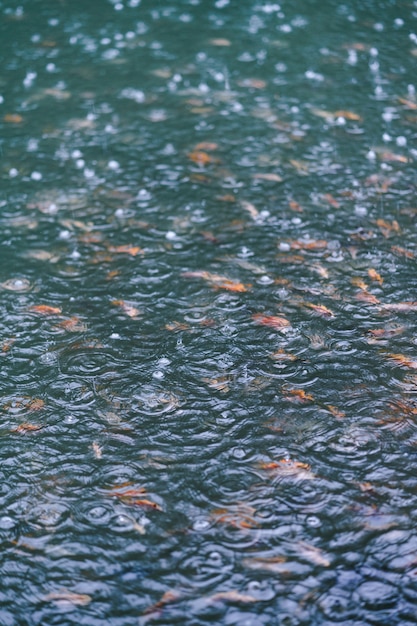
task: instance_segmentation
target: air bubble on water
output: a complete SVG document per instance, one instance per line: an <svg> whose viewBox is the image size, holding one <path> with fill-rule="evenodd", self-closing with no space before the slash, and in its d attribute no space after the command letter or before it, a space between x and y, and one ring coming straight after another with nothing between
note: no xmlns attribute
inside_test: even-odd
<svg viewBox="0 0 417 626"><path fill-rule="evenodd" d="M321 525L321 521L320 520L317 516L311 515L306 518L306 522L308 526L313 527L318 527Z"/></svg>
<svg viewBox="0 0 417 626"><path fill-rule="evenodd" d="M351 65L356 65L358 61L358 56L356 50L354 50L350 49L348 52L348 56L347 63Z"/></svg>
<svg viewBox="0 0 417 626"><path fill-rule="evenodd" d="M81 258L81 254L75 248L70 255L70 258L73 260L79 260Z"/></svg>
<svg viewBox="0 0 417 626"><path fill-rule="evenodd" d="M405 136L399 136L396 138L396 142L397 146L402 147L406 146L407 142L407 140Z"/></svg>
<svg viewBox="0 0 417 626"><path fill-rule="evenodd" d="M273 4L268 4L268 3L259 8L264 12L264 13L269 14L280 11L281 10L281 6L278 4L277 3Z"/></svg>
<svg viewBox="0 0 417 626"><path fill-rule="evenodd" d="M67 240L71 238L71 232L68 230L61 230L58 235L58 238L61 240Z"/></svg>
<svg viewBox="0 0 417 626"><path fill-rule="evenodd" d="M282 252L289 252L291 249L291 247L289 243L285 242L280 242L278 246L278 249Z"/></svg>
<svg viewBox="0 0 417 626"><path fill-rule="evenodd" d="M50 18L48 21L49 26L54 27L58 25L59 24L59 20L56 18Z"/></svg>
<svg viewBox="0 0 417 626"><path fill-rule="evenodd" d="M165 375L163 371L159 370L155 370L157 371L153 372L152 377L157 380L161 380L164 379Z"/></svg>
<svg viewBox="0 0 417 626"><path fill-rule="evenodd" d="M175 240L177 238L177 234L173 231L167 231L166 235L165 233L165 238L168 240Z"/></svg>
<svg viewBox="0 0 417 626"><path fill-rule="evenodd" d="M57 71L56 65L55 64L51 62L46 65L46 71L49 73L53 73Z"/></svg>
<svg viewBox="0 0 417 626"><path fill-rule="evenodd" d="M151 195L150 192L143 188L141 189L140 189L137 195L138 202L139 201L147 201L151 199Z"/></svg>
<svg viewBox="0 0 417 626"><path fill-rule="evenodd" d="M354 211L357 216L363 217L367 215L368 213L368 211L366 207L362 206L355 206L355 207Z"/></svg>
<svg viewBox="0 0 417 626"><path fill-rule="evenodd" d="M118 50L114 48L110 48L103 52L102 57L103 59L108 60L112 60L116 58L120 54L119 50Z"/></svg>
<svg viewBox="0 0 417 626"><path fill-rule="evenodd" d="M280 73L283 73L287 71L287 65L281 61L274 66L276 71Z"/></svg>
<svg viewBox="0 0 417 626"><path fill-rule="evenodd" d="M375 161L376 159L376 155L375 151L371 150L370 149L367 153L366 157L368 160Z"/></svg>
<svg viewBox="0 0 417 626"><path fill-rule="evenodd" d="M195 520L193 524L193 529L196 531L200 532L205 530L209 528L210 525L207 519L200 518L196 520Z"/></svg>
<svg viewBox="0 0 417 626"><path fill-rule="evenodd" d="M248 248L246 246L242 246L239 252L238 251L238 256L243 258L247 258L251 256L253 256L253 252Z"/></svg>
<svg viewBox="0 0 417 626"><path fill-rule="evenodd" d="M256 60L256 57L255 57L251 54L248 52L244 52L238 57L237 58L238 61L243 62L252 62Z"/></svg>
<svg viewBox="0 0 417 626"><path fill-rule="evenodd" d="M8 516L4 516L0 518L0 529L4 530L8 530L13 528L16 525L16 521L12 518Z"/></svg>
<svg viewBox="0 0 417 626"><path fill-rule="evenodd" d="M119 333L118 333L115 332L110 335L110 339L120 339L121 337Z"/></svg>
<svg viewBox="0 0 417 626"><path fill-rule="evenodd" d="M220 552L216 551L212 551L208 556L209 560L218 564L220 564L222 560L222 556Z"/></svg>
<svg viewBox="0 0 417 626"><path fill-rule="evenodd" d="M236 335L237 333L237 328L234 326L226 322L220 330L223 335L227 337L231 337Z"/></svg>
<svg viewBox="0 0 417 626"><path fill-rule="evenodd" d="M40 181L42 178L42 174L40 172L36 171L35 171L31 173L31 179L35 181Z"/></svg>
<svg viewBox="0 0 417 626"><path fill-rule="evenodd" d="M171 364L171 362L168 358L164 357L163 357L159 359L158 364L159 367L165 367Z"/></svg>
<svg viewBox="0 0 417 626"><path fill-rule="evenodd" d="M331 255L328 258L327 256L327 261L332 262L340 262L344 260L344 257L342 252L339 252L333 251Z"/></svg>
<svg viewBox="0 0 417 626"><path fill-rule="evenodd" d="M270 216L270 212L268 210L264 209L265 210L260 211L258 217L259 220L262 220L268 218Z"/></svg>
<svg viewBox="0 0 417 626"><path fill-rule="evenodd" d="M40 355L39 360L42 363L46 365L52 365L56 363L57 363L58 359L57 355L53 352L45 352L44 354Z"/></svg>
<svg viewBox="0 0 417 626"><path fill-rule="evenodd" d="M64 419L64 423L72 425L78 422L78 418L73 415L67 415Z"/></svg>
<svg viewBox="0 0 417 626"><path fill-rule="evenodd" d="M321 74L312 70L307 70L305 73L305 77L310 80L314 80L318 82L320 82L324 81L324 76Z"/></svg>
<svg viewBox="0 0 417 626"><path fill-rule="evenodd" d="M110 160L108 163L108 168L111 170L116 171L120 169L120 166L118 162L114 160Z"/></svg>
<svg viewBox="0 0 417 626"><path fill-rule="evenodd" d="M257 282L260 284L265 285L269 285L273 283L274 283L274 281L270 276L266 275L262 275L258 280Z"/></svg>
<svg viewBox="0 0 417 626"><path fill-rule="evenodd" d="M383 141L385 142L389 142L393 139L392 138L388 133L384 133L382 137Z"/></svg>
<svg viewBox="0 0 417 626"><path fill-rule="evenodd" d="M33 84L33 82L36 78L37 77L37 73L33 71L28 71L23 81L23 85L28 88L29 87Z"/></svg>
<svg viewBox="0 0 417 626"><path fill-rule="evenodd" d="M302 222L301 218L297 217L295 217L291 219L291 223L295 225L300 225Z"/></svg>
<svg viewBox="0 0 417 626"><path fill-rule="evenodd" d="M394 21L394 25L397 27L402 27L404 24L404 20L401 18L396 18Z"/></svg>
<svg viewBox="0 0 417 626"><path fill-rule="evenodd" d="M85 178L90 179L94 177L95 176L95 172L93 169L89 168L85 168L83 172Z"/></svg>
<svg viewBox="0 0 417 626"><path fill-rule="evenodd" d="M394 119L395 115L394 111L390 109L385 109L383 113L382 114L382 118L385 122L389 123L390 122Z"/></svg>
<svg viewBox="0 0 417 626"><path fill-rule="evenodd" d="M18 176L19 171L15 168L11 168L9 171L9 177L13 178L17 176Z"/></svg>
<svg viewBox="0 0 417 626"><path fill-rule="evenodd" d="M77 159L75 163L75 165L77 169L81 169L84 168L85 164L85 163L84 159Z"/></svg>
<svg viewBox="0 0 417 626"><path fill-rule="evenodd" d="M114 5L114 9L117 11L120 11L124 9L122 8L124 8L122 3L118 3Z"/></svg>

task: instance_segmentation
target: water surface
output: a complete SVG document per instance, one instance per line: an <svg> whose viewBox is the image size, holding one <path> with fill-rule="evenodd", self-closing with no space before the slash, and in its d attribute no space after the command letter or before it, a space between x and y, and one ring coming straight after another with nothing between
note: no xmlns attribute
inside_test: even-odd
<svg viewBox="0 0 417 626"><path fill-rule="evenodd" d="M283 2L176 0L54 3L1 1L0 139L1 313L1 560L0 621L2 625L188 624L250 625L416 624L416 481L415 474L417 401L415 176L417 13L415 2Z"/></svg>

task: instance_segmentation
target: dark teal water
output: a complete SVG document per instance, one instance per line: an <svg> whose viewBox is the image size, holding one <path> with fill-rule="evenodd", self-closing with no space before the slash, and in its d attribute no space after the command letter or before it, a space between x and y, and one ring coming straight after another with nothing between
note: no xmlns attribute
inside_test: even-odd
<svg viewBox="0 0 417 626"><path fill-rule="evenodd" d="M0 306L1 420L0 433L0 625L174 625L409 625L417 623L416 459L417 455L416 231L417 5L413 2L202 0L14 2L0 1L0 216L1 237Z"/></svg>

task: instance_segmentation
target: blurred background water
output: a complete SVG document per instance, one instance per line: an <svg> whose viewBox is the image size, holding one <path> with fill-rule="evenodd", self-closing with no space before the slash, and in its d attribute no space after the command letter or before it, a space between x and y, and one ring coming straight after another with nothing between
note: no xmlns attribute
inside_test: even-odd
<svg viewBox="0 0 417 626"><path fill-rule="evenodd" d="M260 626L417 624L416 448L417 386L415 218L417 3L386 1L126 0L68 1L0 1L0 217L1 499L0 622L3 626L175 624Z"/></svg>

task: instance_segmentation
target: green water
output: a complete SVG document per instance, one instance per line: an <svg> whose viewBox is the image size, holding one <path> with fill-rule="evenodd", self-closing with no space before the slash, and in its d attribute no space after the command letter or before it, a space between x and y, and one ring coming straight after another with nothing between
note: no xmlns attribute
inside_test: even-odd
<svg viewBox="0 0 417 626"><path fill-rule="evenodd" d="M417 623L416 448L417 391L416 294L416 123L417 3L411 2L205 0L0 2L0 225L1 229L0 314L1 413L0 480L0 626L176 624L236 626L387 625Z"/></svg>

